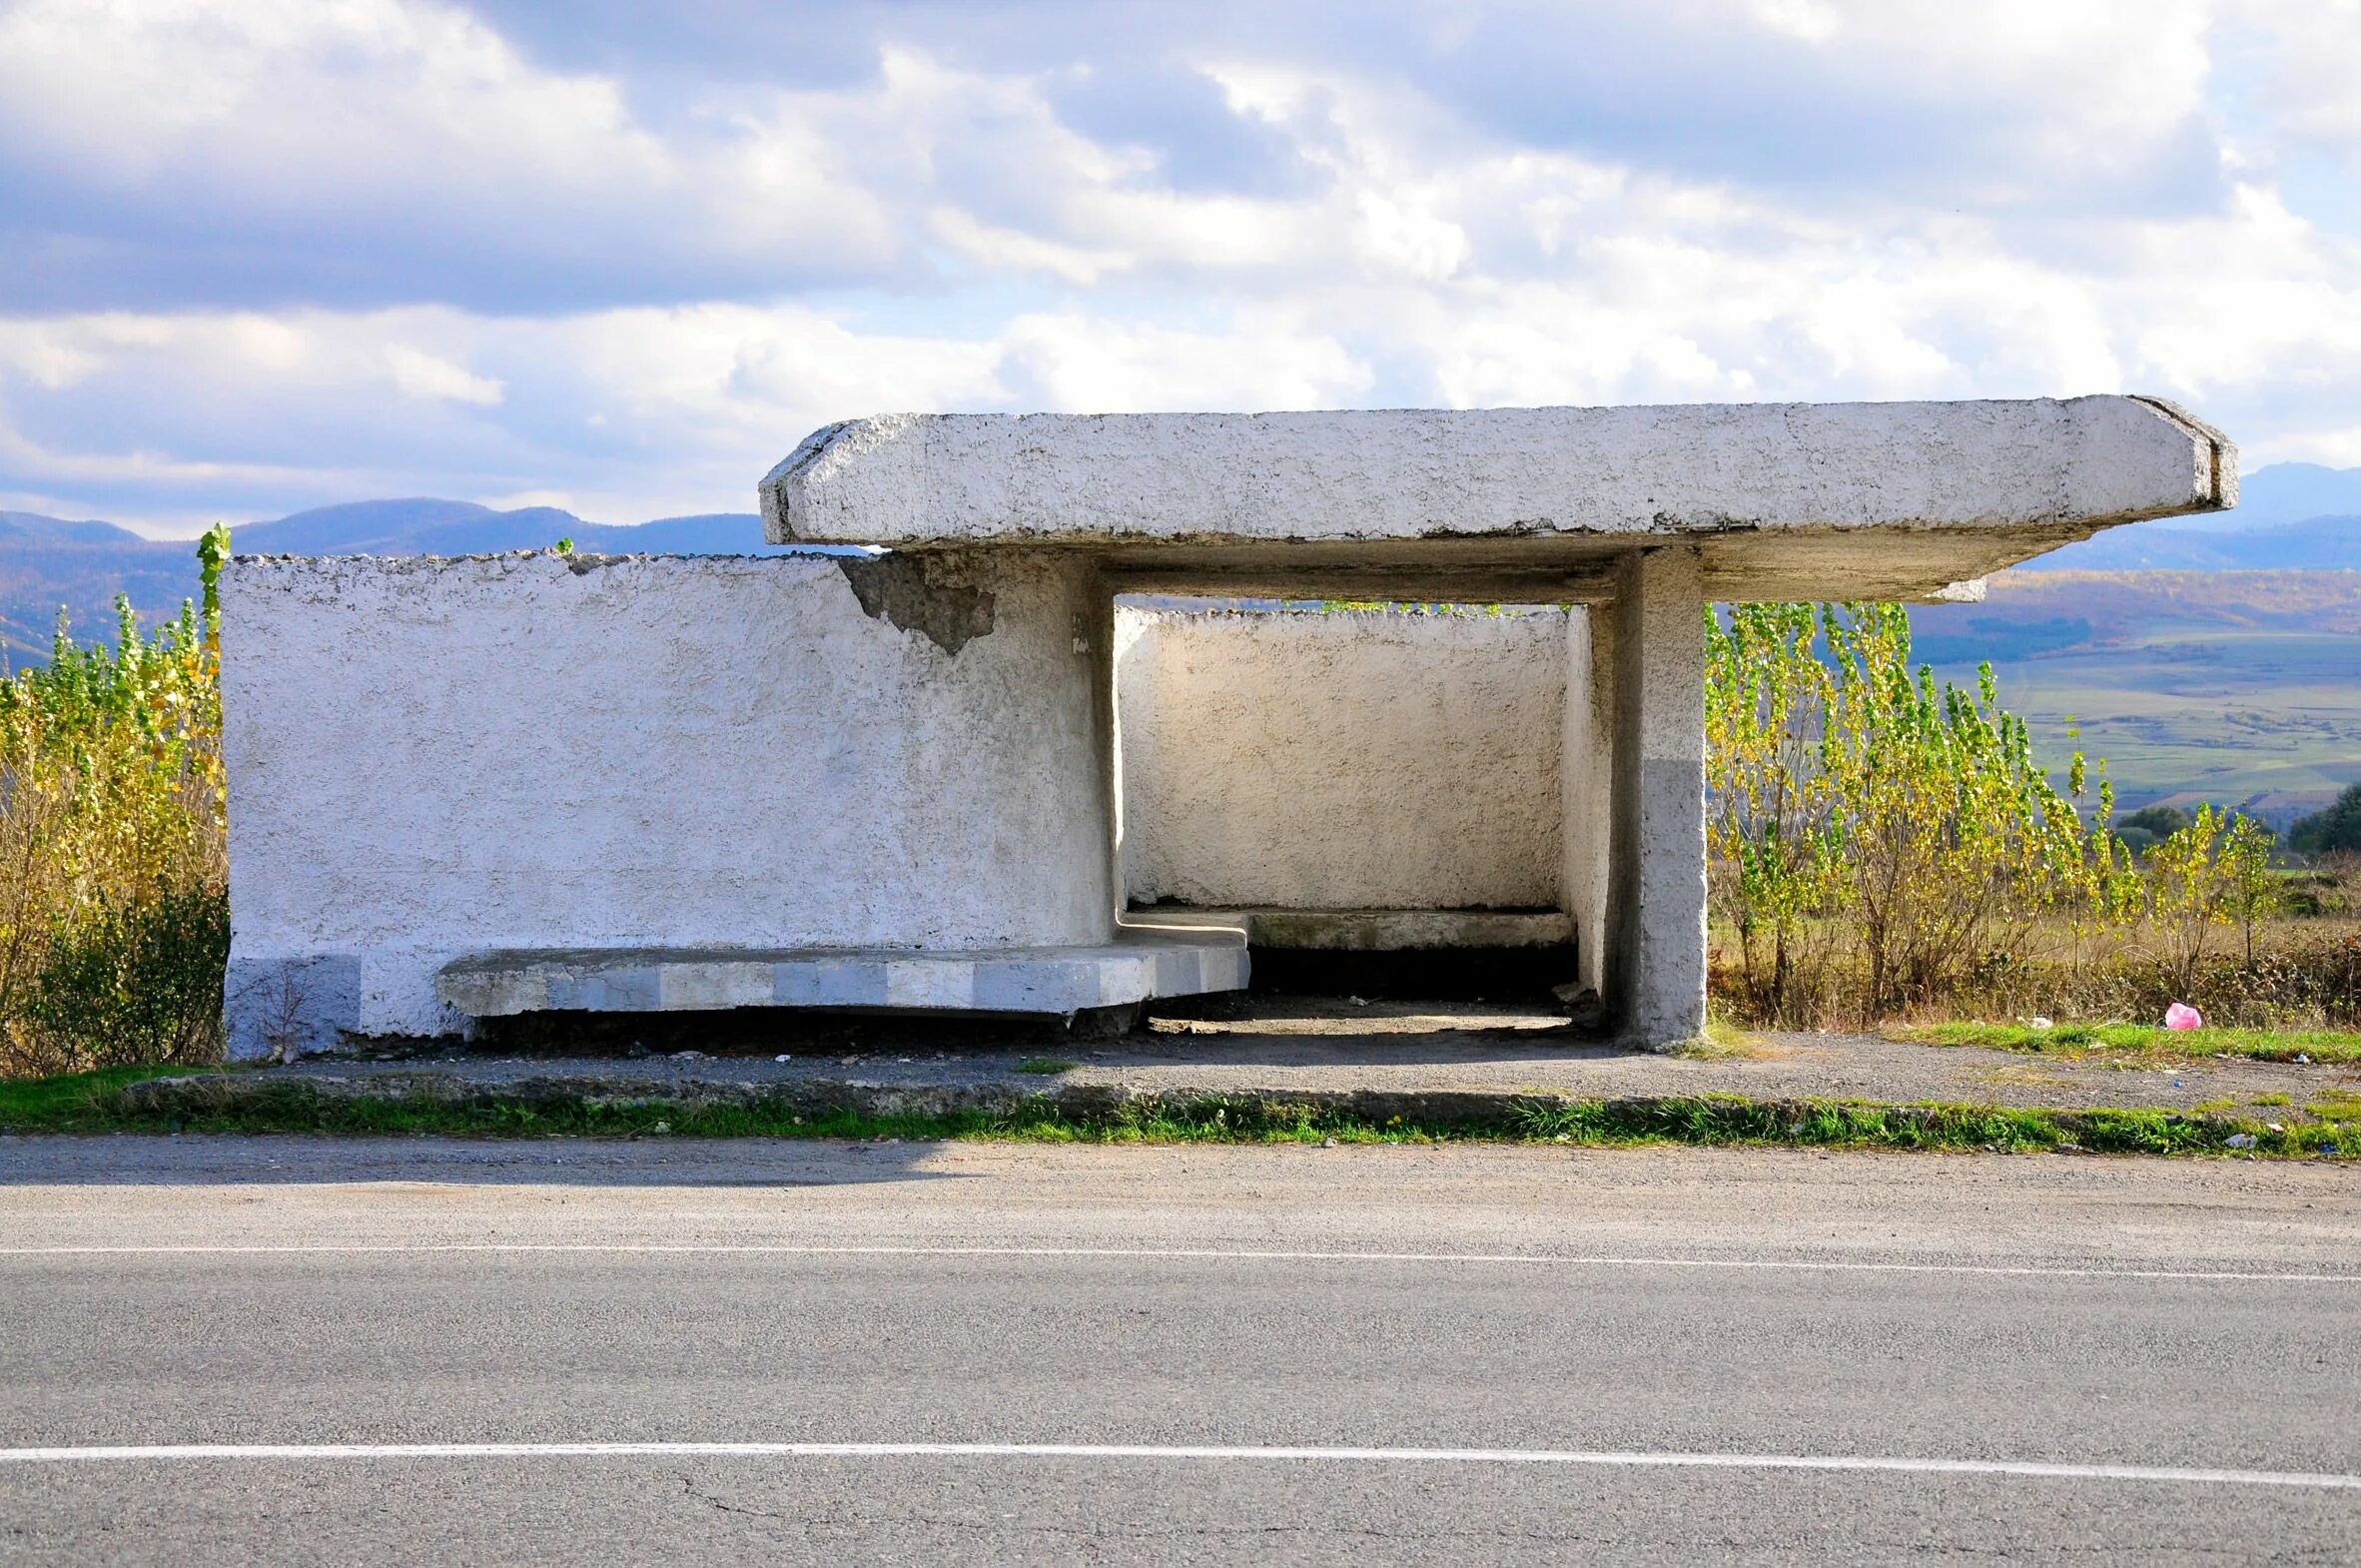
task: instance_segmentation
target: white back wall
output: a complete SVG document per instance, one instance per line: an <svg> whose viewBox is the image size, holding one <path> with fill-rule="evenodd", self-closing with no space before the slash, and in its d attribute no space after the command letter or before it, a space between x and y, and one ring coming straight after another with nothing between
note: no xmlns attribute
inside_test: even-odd
<svg viewBox="0 0 2361 1568"><path fill-rule="evenodd" d="M1568 612L1550 608L1502 613L1173 611L1121 606L1116 613L1123 878L1130 902L1314 909L1558 907L1562 877L1560 776L1569 663Z"/></svg>
<svg viewBox="0 0 2361 1568"><path fill-rule="evenodd" d="M433 972L450 959L486 949L702 946L971 948L1106 942L1113 929L1105 717L1106 601L1086 566L1027 554L1000 556L965 579L930 582L917 565L848 567L818 558L567 558L543 554L467 559L239 559L226 573L224 694L230 793L234 1031L245 987L299 962L329 1025L363 1034L433 1034L458 1024L433 997Z"/></svg>

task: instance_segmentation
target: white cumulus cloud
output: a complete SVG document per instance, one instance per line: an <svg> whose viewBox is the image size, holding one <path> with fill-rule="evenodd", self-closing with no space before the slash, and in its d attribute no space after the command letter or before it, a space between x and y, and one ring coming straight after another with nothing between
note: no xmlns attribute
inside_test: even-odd
<svg viewBox="0 0 2361 1568"><path fill-rule="evenodd" d="M542 10L515 0L0 0L0 503L177 528L380 493L557 497L605 520L749 506L756 478L824 420L892 408L1102 409L2162 392L2224 424L2252 458L2361 459L2361 0L1683 0L1073 7L1032 0Z"/></svg>

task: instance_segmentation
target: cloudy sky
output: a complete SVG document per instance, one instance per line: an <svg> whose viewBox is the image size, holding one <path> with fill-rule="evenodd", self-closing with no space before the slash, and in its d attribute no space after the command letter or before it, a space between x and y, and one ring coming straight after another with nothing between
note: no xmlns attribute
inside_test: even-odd
<svg viewBox="0 0 2361 1568"><path fill-rule="evenodd" d="M2248 460L2361 461L2361 0L1711 0L1053 4L1038 0L809 5L757 1L0 0L0 507L110 518L164 534L344 499L415 493L566 506L601 521L752 507L754 481L814 425L883 409L1159 409L2154 392L2181 399L2234 434Z"/></svg>

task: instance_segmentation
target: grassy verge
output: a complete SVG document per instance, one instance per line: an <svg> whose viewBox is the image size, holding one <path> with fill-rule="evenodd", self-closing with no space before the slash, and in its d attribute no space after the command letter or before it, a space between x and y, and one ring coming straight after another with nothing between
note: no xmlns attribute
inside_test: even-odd
<svg viewBox="0 0 2361 1568"><path fill-rule="evenodd" d="M1434 1121L1371 1117L1339 1106L1218 1097L1071 1109L1045 1099L1008 1110L897 1115L797 1108L779 1101L710 1102L324 1095L304 1084L254 1083L158 1104L125 1095L133 1074L0 1086L0 1130L16 1133L210 1133L495 1137L947 1139L1106 1144L1405 1144L1495 1142L1608 1147L1662 1145L2184 1155L2238 1153L2287 1158L2361 1157L2361 1102L2323 1103L2293 1126L2163 1110L2043 1110L1962 1105L1891 1106L1831 1101L1758 1102L1735 1097L1653 1097L1622 1100L1503 1099L1494 1111Z"/></svg>
<svg viewBox="0 0 2361 1568"><path fill-rule="evenodd" d="M105 1121L121 1115L121 1090L135 1082L170 1077L186 1078L205 1074L210 1070L167 1066L131 1066L52 1078L0 1079L0 1132L83 1131L88 1123L91 1130L106 1130Z"/></svg>
<svg viewBox="0 0 2361 1568"><path fill-rule="evenodd" d="M2251 1030L2212 1028L2181 1033L2151 1026L2062 1024L2045 1029L2011 1025L1953 1023L1921 1026L1898 1026L1887 1031L1893 1038L1947 1046L1973 1046L2065 1057L2108 1054L2178 1062L2220 1054L2288 1063L2307 1056L2312 1063L2361 1063L2361 1033Z"/></svg>

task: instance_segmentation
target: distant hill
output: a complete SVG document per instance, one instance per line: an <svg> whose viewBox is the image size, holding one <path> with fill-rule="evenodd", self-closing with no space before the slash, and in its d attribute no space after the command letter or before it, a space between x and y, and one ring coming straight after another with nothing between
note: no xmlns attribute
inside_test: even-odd
<svg viewBox="0 0 2361 1568"><path fill-rule="evenodd" d="M118 592L128 593L137 608L150 617L176 609L181 598L194 594L197 574L193 543L157 544L118 526L101 521L70 521L29 513L0 511L0 643L17 662L27 655L46 659L60 604L66 606L77 629L112 634L114 622L113 599Z"/></svg>
<svg viewBox="0 0 2361 1568"><path fill-rule="evenodd" d="M500 510L465 501L420 497L338 504L233 527L234 547L241 553L470 554L545 547L566 536L585 552L773 553L753 513L719 513L665 518L633 525L600 524L551 506ZM2020 571L2287 570L2361 569L2361 470L2279 462L2242 477L2240 506L2227 514L2129 525L2028 562ZM151 541L112 523L0 511L0 644L11 658L46 657L60 606L82 636L112 635L114 595L123 591L145 618L167 617L198 590L193 543Z"/></svg>
<svg viewBox="0 0 2361 1568"><path fill-rule="evenodd" d="M760 517L752 513L699 514L624 525L592 523L558 507L535 507L501 511L467 502L420 498L359 502L320 508L233 529L233 544L240 554L473 554L548 547L563 537L585 552L727 554L785 553L782 547L764 544Z"/></svg>
<svg viewBox="0 0 2361 1568"><path fill-rule="evenodd" d="M586 553L777 554L789 551L763 542L760 518L752 513L720 513L666 518L634 525L594 524L560 508L538 507L502 511L468 502L429 498L359 501L233 527L233 548L246 554L471 554L546 547L565 537ZM46 658L61 605L79 637L112 636L116 593L126 593L143 617L151 621L172 615L199 590L194 541L152 541L109 522L64 520L32 513L0 511L0 639L11 659Z"/></svg>
<svg viewBox="0 0 2361 1568"><path fill-rule="evenodd" d="M2018 571L1994 575L1983 603L1913 606L1914 650L1946 678L1967 684L1979 660L1993 663L2002 705L2027 718L2041 757L2058 766L2077 747L2103 760L2126 806L2208 800L2244 806L2276 824L2325 805L2346 783L2361 782L2361 571Z"/></svg>
<svg viewBox="0 0 2361 1568"><path fill-rule="evenodd" d="M2147 525L2204 531L2247 532L2269 529L2318 517L2361 515L2361 468L2339 469L2306 462L2283 462L2264 465L2241 477L2239 503L2232 510Z"/></svg>
<svg viewBox="0 0 2361 1568"><path fill-rule="evenodd" d="M2265 527L2233 530L2223 525L2233 512L2205 520L2206 526L2183 525L2183 518L2125 525L2053 551L2017 567L2022 571L2277 570L2361 570L2361 514L2327 515Z"/></svg>
<svg viewBox="0 0 2361 1568"><path fill-rule="evenodd" d="M2126 525L2056 550L2018 567L2030 571L2229 570L2318 570L2361 569L2361 469L2337 469L2306 463L2269 464L2241 478L2239 504L2230 511Z"/></svg>

